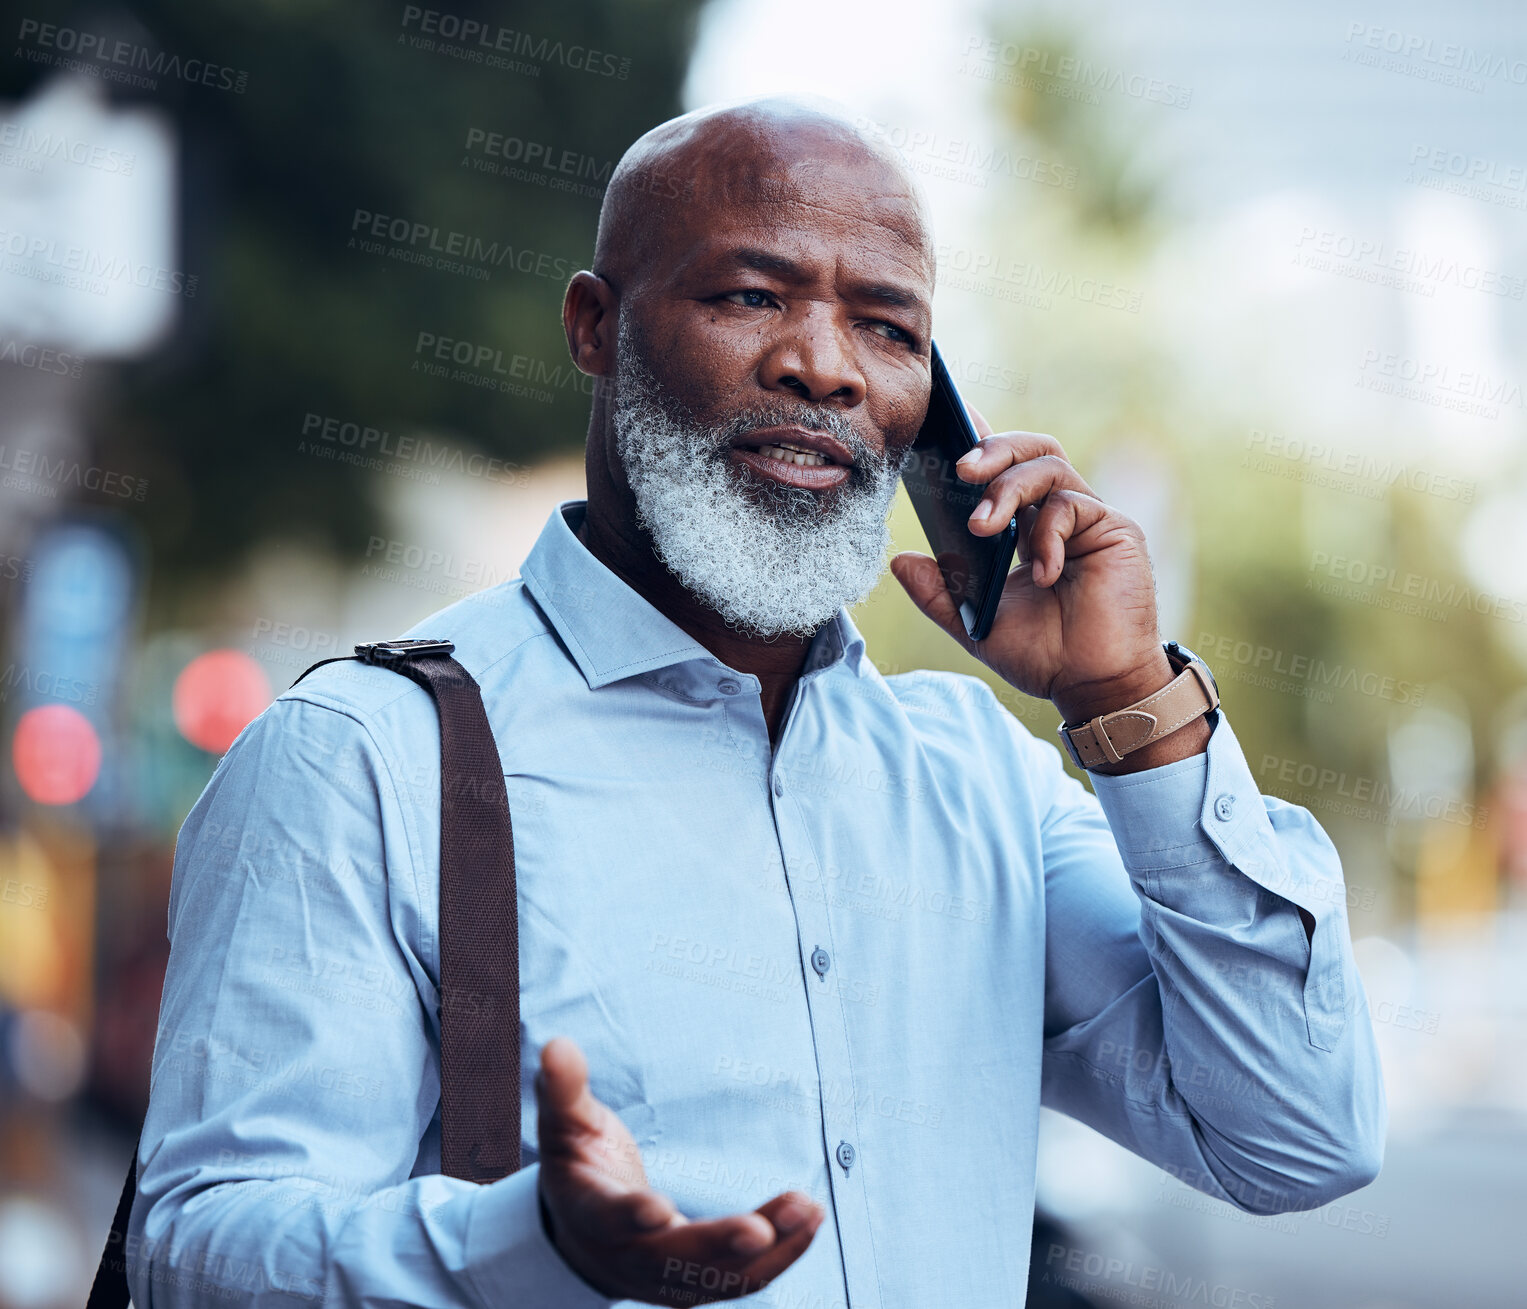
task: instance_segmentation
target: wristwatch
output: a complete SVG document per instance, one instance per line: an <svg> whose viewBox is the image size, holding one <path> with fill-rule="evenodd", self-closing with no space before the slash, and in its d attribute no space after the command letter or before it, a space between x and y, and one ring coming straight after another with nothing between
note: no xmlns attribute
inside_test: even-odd
<svg viewBox="0 0 1527 1309"><path fill-rule="evenodd" d="M1163 646L1176 677L1162 689L1136 703L1081 723L1065 723L1057 730L1073 762L1082 769L1091 769L1106 763L1118 763L1126 755L1181 728L1194 719L1217 709L1220 703L1217 685L1207 665L1192 651L1174 641Z"/></svg>

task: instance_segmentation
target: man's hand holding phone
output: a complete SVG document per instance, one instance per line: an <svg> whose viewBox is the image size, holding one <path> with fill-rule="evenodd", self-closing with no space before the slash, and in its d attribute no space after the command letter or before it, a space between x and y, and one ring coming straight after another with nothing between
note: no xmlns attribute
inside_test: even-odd
<svg viewBox="0 0 1527 1309"><path fill-rule="evenodd" d="M933 557L906 550L893 557L890 568L918 608L1008 683L1030 695L1051 700L1067 722L1122 708L1164 687L1175 676L1158 633L1154 580L1143 531L1133 520L1099 500L1051 436L1018 431L995 434L980 413L966 405L981 443L954 466L963 481L985 485L985 491L967 526L974 535L987 538L1006 530L1011 518L1018 517L1018 556L1023 562L1008 573L988 636L972 641Z"/></svg>

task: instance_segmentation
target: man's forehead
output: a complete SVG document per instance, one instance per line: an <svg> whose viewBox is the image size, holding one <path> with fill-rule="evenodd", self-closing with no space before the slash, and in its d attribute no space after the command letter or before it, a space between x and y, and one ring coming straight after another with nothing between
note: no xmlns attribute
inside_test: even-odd
<svg viewBox="0 0 1527 1309"><path fill-rule="evenodd" d="M730 172L727 176L707 178L675 218L670 249L676 263L691 266L727 260L742 250L768 250L803 262L833 254L835 248L856 263L888 264L915 278L931 278L931 251L917 203L891 178L880 178L871 170L847 169L808 159L768 174Z"/></svg>
<svg viewBox="0 0 1527 1309"><path fill-rule="evenodd" d="M718 222L755 212L760 222L809 222L815 210L824 222L854 219L879 227L913 245L921 245L927 240L920 208L902 177L876 159L777 155L748 166L740 160L733 166L706 169L696 180L690 199L691 215Z"/></svg>
<svg viewBox="0 0 1527 1309"><path fill-rule="evenodd" d="M631 148L618 169L601 216L598 256L608 271L642 281L652 276L663 280L681 267L694 267L699 246L713 246L712 238L747 227L776 232L780 241L868 248L876 259L894 262L910 277L932 282L934 255L919 192L899 159L880 143L865 138L852 124L787 102L771 101L682 117L659 126ZM646 185L655 176L663 185Z"/></svg>

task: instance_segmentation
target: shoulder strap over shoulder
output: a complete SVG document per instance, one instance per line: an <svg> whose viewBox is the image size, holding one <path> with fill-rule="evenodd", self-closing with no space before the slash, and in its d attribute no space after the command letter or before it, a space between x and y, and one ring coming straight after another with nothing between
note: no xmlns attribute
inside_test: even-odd
<svg viewBox="0 0 1527 1309"><path fill-rule="evenodd" d="M441 1170L445 1175L481 1183L493 1182L518 1170L521 1164L517 899L511 820L501 762L477 683L453 656L452 642L410 639L360 644L351 658L398 672L425 688L436 704L441 734L440 876ZM126 1232L136 1189L136 1146L86 1309L124 1309L129 1300L126 1278ZM293 685L321 666L338 660L325 659L307 669Z"/></svg>

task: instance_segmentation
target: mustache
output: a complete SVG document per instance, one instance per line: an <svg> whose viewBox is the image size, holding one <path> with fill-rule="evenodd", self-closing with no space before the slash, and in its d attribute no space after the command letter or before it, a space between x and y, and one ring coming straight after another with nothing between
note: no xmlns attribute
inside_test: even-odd
<svg viewBox="0 0 1527 1309"><path fill-rule="evenodd" d="M790 425L829 434L841 442L851 457L853 479L858 482L894 471L899 476L915 457L909 443L899 462L892 459L888 449L878 454L840 408L778 398L753 402L723 420L701 415L659 381L648 360L634 321L623 316L619 327L613 392L617 404L646 404L665 417L713 440L712 457L719 461L728 457L731 443L759 429Z"/></svg>
<svg viewBox="0 0 1527 1309"><path fill-rule="evenodd" d="M717 457L725 457L732 442L760 429L793 425L809 431L824 432L841 441L851 455L855 468L861 470L886 463L888 457L873 450L842 410L781 401L777 403L753 404L713 428L718 444Z"/></svg>

